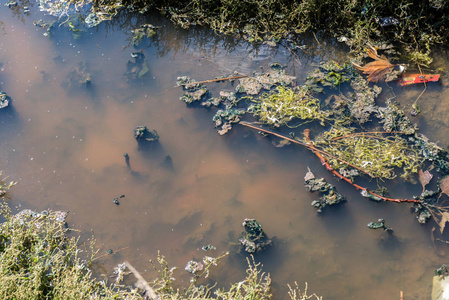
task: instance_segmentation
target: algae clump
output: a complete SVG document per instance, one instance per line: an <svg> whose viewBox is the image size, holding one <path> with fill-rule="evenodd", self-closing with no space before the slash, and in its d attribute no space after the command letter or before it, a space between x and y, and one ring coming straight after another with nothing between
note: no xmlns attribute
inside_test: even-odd
<svg viewBox="0 0 449 300"><path fill-rule="evenodd" d="M279 127L286 124L289 127L298 127L302 123L292 124L292 121L300 120L309 121L318 120L322 124L329 118L332 112L321 110L320 101L312 96L306 87L293 88L278 86L275 90L268 93L263 94L257 98L253 99L253 103L248 109L258 120L272 126Z"/></svg>

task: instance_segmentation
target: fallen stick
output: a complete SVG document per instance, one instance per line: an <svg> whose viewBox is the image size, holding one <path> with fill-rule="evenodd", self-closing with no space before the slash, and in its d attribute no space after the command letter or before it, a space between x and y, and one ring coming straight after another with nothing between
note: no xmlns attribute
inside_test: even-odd
<svg viewBox="0 0 449 300"><path fill-rule="evenodd" d="M249 77L249 75L239 75L237 76L232 76L223 78L219 78L207 80L195 82L185 83L180 85L180 86L193 85L206 83L215 82L230 80L238 79L242 78Z"/></svg>
<svg viewBox="0 0 449 300"><path fill-rule="evenodd" d="M125 263L127 267L133 274L136 277L137 281L137 285L140 286L146 291L146 295L148 295L150 299L156 300L159 299L159 298L153 289L149 286L147 282L139 272L127 261L125 261Z"/></svg>
<svg viewBox="0 0 449 300"><path fill-rule="evenodd" d="M337 160L354 168L368 175L373 178L376 176L374 176L368 172L352 164L330 154L324 151L320 150L315 147L312 147L309 145L293 139L287 137L272 131L259 127L256 126L242 120L239 124L270 134L300 145L305 147L309 149L310 150L315 151L322 154Z"/></svg>
<svg viewBox="0 0 449 300"><path fill-rule="evenodd" d="M300 60L298 56L288 45L288 44L284 46L289 50L290 53L293 57L298 63L301 66L302 65Z"/></svg>
<svg viewBox="0 0 449 300"><path fill-rule="evenodd" d="M242 120L239 124L273 135L300 145L305 147L312 151L320 160L322 164L326 167L326 169L339 178L347 182L353 186L358 190L360 190L367 195L369 194L380 199L380 200L393 202L400 203L404 202L413 203L419 203L423 204L421 200L415 199L397 199L385 197L377 194L355 183L349 178L345 177L333 169L327 161L323 155L326 155L332 158L336 159L369 175L374 178L374 176L363 170L351 164L329 154L324 151L318 149L314 146L310 140L309 134L310 130L308 129L304 130L304 135L308 143L303 143L298 141L284 136L275 132L258 127Z"/></svg>
<svg viewBox="0 0 449 300"><path fill-rule="evenodd" d="M382 196L375 193L371 191L367 188L365 188L355 183L349 178L345 177L333 169L327 161L317 150L310 140L309 135L310 129L304 130L304 135L309 144L308 144L314 153L320 160L322 164L326 167L326 169L339 178L347 182L353 186L358 190L362 190L365 194L369 194L380 199L381 200L399 203L405 202L412 203L422 203L422 201L417 199L395 199Z"/></svg>

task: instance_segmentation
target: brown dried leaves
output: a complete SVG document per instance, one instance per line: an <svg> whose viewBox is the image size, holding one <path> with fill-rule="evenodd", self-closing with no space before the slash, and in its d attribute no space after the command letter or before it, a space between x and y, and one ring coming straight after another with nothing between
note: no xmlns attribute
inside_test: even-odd
<svg viewBox="0 0 449 300"><path fill-rule="evenodd" d="M449 176L444 177L442 180L441 180L439 184L441 189L441 193L444 194L448 195L449 197Z"/></svg>
<svg viewBox="0 0 449 300"><path fill-rule="evenodd" d="M419 181L421 184L423 188L423 193L425 190L425 186L430 182L433 177L433 175L427 170L424 172L420 169L418 173L419 177ZM448 183L449 185L449 182Z"/></svg>
<svg viewBox="0 0 449 300"><path fill-rule="evenodd" d="M357 69L361 70L365 74L369 74L368 81L373 82L377 82L386 78L387 73L393 69L395 65L391 64L386 57L378 55L377 51L373 46L368 46L367 53L370 57L374 59L374 61L369 63L362 67L354 63L353 64Z"/></svg>

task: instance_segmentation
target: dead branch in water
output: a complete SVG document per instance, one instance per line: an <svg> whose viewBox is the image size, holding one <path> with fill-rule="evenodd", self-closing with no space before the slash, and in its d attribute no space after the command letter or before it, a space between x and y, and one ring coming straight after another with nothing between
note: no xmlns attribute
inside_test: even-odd
<svg viewBox="0 0 449 300"><path fill-rule="evenodd" d="M363 173L368 175L373 178L376 177L374 176L368 172L352 164L330 154L322 150L315 148L316 147L313 148L309 145L301 142L294 139L292 139L278 133L256 126L242 120L239 124L270 134L281 138L287 140L291 142L305 147L309 149L310 150L315 151L322 154L334 159L335 159L356 169Z"/></svg>
<svg viewBox="0 0 449 300"><path fill-rule="evenodd" d="M125 263L127 267L133 274L136 277L137 281L137 285L144 289L146 293L144 294L149 296L149 299L157 300L159 298L153 289L151 288L147 282L139 272L127 261L125 261Z"/></svg>
<svg viewBox="0 0 449 300"><path fill-rule="evenodd" d="M287 137L272 131L261 128L253 125L247 122L241 121L240 124L266 133L271 134L294 143L298 144L307 148L313 152L320 160L322 164L326 167L326 169L339 178L347 182L353 186L358 190L360 190L366 195L371 195L381 200L399 203L405 202L412 203L419 203L423 204L421 200L415 199L398 199L388 198L377 194L353 182L351 179L344 176L339 173L332 168L323 155L336 159L364 173L369 175L374 178L374 176L363 170L351 164L329 154L315 147L310 140L309 135L310 130L308 129L304 130L304 135L308 143L304 143Z"/></svg>
<svg viewBox="0 0 449 300"><path fill-rule="evenodd" d="M249 77L249 75L240 75L236 76L232 76L223 78L219 78L207 80L195 82L186 83L179 85L182 86L191 85L202 84L206 83L223 81L230 80L238 79L243 78Z"/></svg>
<svg viewBox="0 0 449 300"><path fill-rule="evenodd" d="M347 182L353 186L358 190L360 190L365 193L365 195L369 194L381 200L400 203L404 202L413 203L422 203L422 201L417 199L398 199L388 198L377 194L373 192L368 189L356 184L349 178L345 177L333 169L327 161L317 150L310 140L309 135L310 129L304 130L304 135L309 144L308 144L314 153L319 158L321 162L326 168L326 169L339 178Z"/></svg>

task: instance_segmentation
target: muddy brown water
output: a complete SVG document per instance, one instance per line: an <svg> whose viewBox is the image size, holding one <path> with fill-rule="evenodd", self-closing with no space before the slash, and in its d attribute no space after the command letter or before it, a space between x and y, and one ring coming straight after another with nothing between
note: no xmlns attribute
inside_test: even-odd
<svg viewBox="0 0 449 300"><path fill-rule="evenodd" d="M11 205L19 208L69 210L68 224L86 238L94 231L101 256L108 249L125 249L98 260L98 271L110 274L116 264L128 260L149 280L153 274L149 260L154 259L159 249L172 266L178 266L181 280L188 280L184 267L188 260L232 251L211 275L226 287L228 283L240 281L245 275L246 261L244 255L234 253L244 218L257 218L268 235L275 238L275 246L254 257L273 278L273 294L278 299L287 299L287 284L308 282L309 292L315 292L327 299L399 299L400 290L404 291L405 299L429 299L434 269L448 262L449 247L441 243L432 244L431 231L434 224L420 225L410 210L410 204L376 203L367 200L345 183L336 181L320 164L314 155L298 146L275 148L269 140L248 129L237 126L226 136L218 136L211 120L215 110L191 107L179 100L182 91L175 86L177 76L186 75L201 80L229 74L235 70L247 75L265 68L274 61L287 65L287 72L298 77L299 84L315 64L324 59L345 57L345 50L330 43L309 40L300 55L301 65L291 57L287 49L262 46L256 48L241 41L219 37L206 30L182 31L157 18L149 21L161 27L157 38L135 50L130 44L130 20L128 26L105 24L84 33L82 39L75 39L65 28L58 28L49 39L43 36L45 30L33 26L32 21L44 16L33 7L30 15L16 14L3 5L0 9L0 88L12 98L11 107L0 111L0 169L18 184L13 188ZM449 100L443 77L442 83L431 84L419 100L423 112L414 119L429 137L446 148L448 127L447 114ZM308 167L334 184L348 199L347 203L318 214L310 204L317 196L306 191L302 182ZM124 75L131 52L143 51L152 75L138 82L128 82ZM401 105L408 108L422 91L424 86L399 88L392 82L378 100L383 101L394 94ZM132 131L138 125L145 125L159 133L161 144L145 151L139 150ZM92 78L92 84L87 88L75 84L66 86L68 73L85 63ZM421 192L421 186L396 181L388 184L392 195L410 197ZM365 224L383 217L394 230L392 237L381 231L369 230ZM234 88L230 83L209 84L213 91ZM447 65L447 56L443 51L437 60L438 65ZM200 247L213 244L218 250L205 253ZM124 152L129 154L132 172L125 166ZM125 194L117 207L111 200ZM172 161L172 166L163 163L168 154Z"/></svg>

